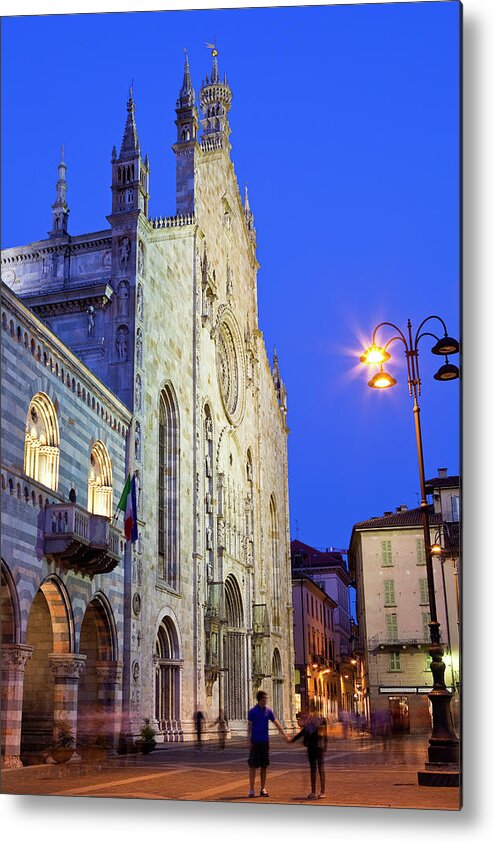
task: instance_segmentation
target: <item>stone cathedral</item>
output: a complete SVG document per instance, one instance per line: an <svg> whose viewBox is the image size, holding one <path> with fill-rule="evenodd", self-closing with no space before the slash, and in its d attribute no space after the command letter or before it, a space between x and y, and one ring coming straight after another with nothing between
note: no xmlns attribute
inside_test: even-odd
<svg viewBox="0 0 494 842"><path fill-rule="evenodd" d="M220 77L217 52L213 49L212 68L199 90L199 112L187 57L176 106L176 214L149 217L150 163L141 154L131 89L120 151L114 146L111 161L111 209L106 230L76 236L70 235L65 158L61 156L49 238L2 251L2 512L2 673L5 720L2 753L14 766L25 751L48 745L54 719L67 717L81 741L98 723L113 740L136 737L144 717L149 717L161 741L184 741L194 737L194 714L199 708L211 724L223 709L232 734L246 734L246 716L259 687L268 690L270 706L289 729L294 725L294 670L288 499L286 392L276 356L270 366L258 322L256 232L247 192L241 197L230 153L228 118L232 95L226 76ZM128 473L136 477L137 541L124 541L122 518L114 515Z"/></svg>

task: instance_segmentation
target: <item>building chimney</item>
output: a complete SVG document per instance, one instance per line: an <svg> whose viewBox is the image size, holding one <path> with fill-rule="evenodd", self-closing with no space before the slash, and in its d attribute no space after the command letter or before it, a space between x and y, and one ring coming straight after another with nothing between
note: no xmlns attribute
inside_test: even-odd
<svg viewBox="0 0 494 842"><path fill-rule="evenodd" d="M388 516L392 515L392 511L384 511L384 516Z"/></svg>
<svg viewBox="0 0 494 842"><path fill-rule="evenodd" d="M396 507L396 512L404 512L408 511L408 506L404 504L400 505L401 506Z"/></svg>
<svg viewBox="0 0 494 842"><path fill-rule="evenodd" d="M447 475L447 468L438 468L438 477L443 478L445 478Z"/></svg>

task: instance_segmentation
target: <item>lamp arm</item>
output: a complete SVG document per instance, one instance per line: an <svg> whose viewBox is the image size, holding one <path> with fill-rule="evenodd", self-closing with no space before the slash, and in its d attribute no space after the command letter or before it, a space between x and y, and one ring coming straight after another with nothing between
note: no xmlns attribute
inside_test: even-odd
<svg viewBox="0 0 494 842"><path fill-rule="evenodd" d="M417 329L415 339L415 347L416 349L419 338L419 335L422 328L428 321L433 320L438 320L441 324L443 328L445 337L447 334L447 330L446 325L443 319L436 315L432 315L425 318L421 323Z"/></svg>
<svg viewBox="0 0 494 842"><path fill-rule="evenodd" d="M406 342L403 336L398 335L393 337L384 345L384 350L387 351L388 347L395 341L400 341L404 342L406 350L408 351L407 343Z"/></svg>
<svg viewBox="0 0 494 842"><path fill-rule="evenodd" d="M376 336L379 329L384 326L388 326L392 328L397 331L398 335L397 337L393 337L392 339L400 338L404 343L407 348L407 342L405 337L403 333L399 328L399 327L392 323L385 321L376 326L374 330L372 340L372 344L375 344ZM389 340L390 343L393 340Z"/></svg>
<svg viewBox="0 0 494 842"><path fill-rule="evenodd" d="M431 332L424 331L423 333L419 334L417 333L415 340L415 347L417 350L420 340L425 336L429 336L433 338L438 342L439 342L439 337Z"/></svg>

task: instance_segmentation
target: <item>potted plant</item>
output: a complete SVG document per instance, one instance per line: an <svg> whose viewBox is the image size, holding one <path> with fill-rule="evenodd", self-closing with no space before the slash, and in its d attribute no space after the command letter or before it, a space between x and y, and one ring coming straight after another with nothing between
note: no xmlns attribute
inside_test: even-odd
<svg viewBox="0 0 494 842"><path fill-rule="evenodd" d="M56 763L65 763L72 757L75 746L75 741L73 729L69 720L62 718L57 718L55 722L53 743L48 753Z"/></svg>
<svg viewBox="0 0 494 842"><path fill-rule="evenodd" d="M136 743L140 751L144 754L150 753L156 746L156 741L155 739L156 733L155 729L151 726L149 718L144 718L144 723L141 728Z"/></svg>

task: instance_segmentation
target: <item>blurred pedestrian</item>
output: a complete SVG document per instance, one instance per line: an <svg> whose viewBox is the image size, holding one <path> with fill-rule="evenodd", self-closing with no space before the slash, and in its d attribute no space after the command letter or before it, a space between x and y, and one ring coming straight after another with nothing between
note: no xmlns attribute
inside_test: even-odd
<svg viewBox="0 0 494 842"><path fill-rule="evenodd" d="M315 703L312 701L310 705L309 713L302 726L301 730L288 741L292 743L302 738L305 747L306 745L310 769L311 790L307 797L310 800L325 798L325 778L324 755L327 748L328 737L327 736L327 723L325 718L318 713ZM320 789L319 794L316 796L317 773L319 773Z"/></svg>
<svg viewBox="0 0 494 842"><path fill-rule="evenodd" d="M213 725L218 725L218 743L221 750L225 750L226 736L228 729L228 722L224 714L224 710L220 708L219 714L215 721L214 721Z"/></svg>
<svg viewBox="0 0 494 842"><path fill-rule="evenodd" d="M194 715L195 728L196 732L197 746L198 749L202 749L202 738L204 722L204 715L201 710L198 709Z"/></svg>
<svg viewBox="0 0 494 842"><path fill-rule="evenodd" d="M250 748L248 761L249 769L249 781L250 785L249 798L254 798L254 792L256 769L260 769L260 797L269 797L269 793L266 789L267 768L269 764L269 721L273 723L284 738L288 741L288 737L283 727L276 717L274 713L267 705L267 692L260 690L256 696L257 704L248 711L248 735Z"/></svg>

